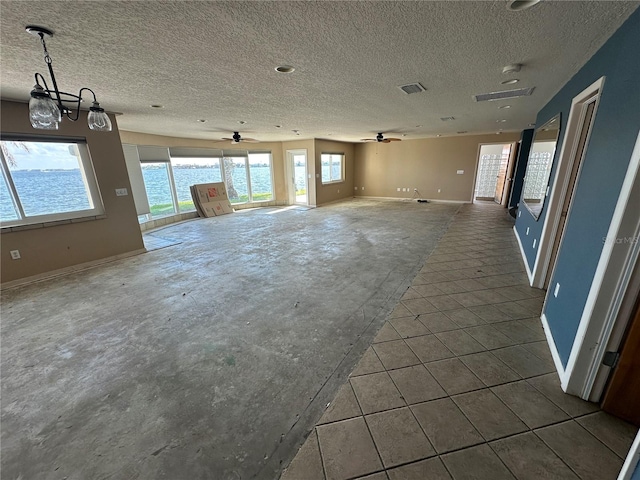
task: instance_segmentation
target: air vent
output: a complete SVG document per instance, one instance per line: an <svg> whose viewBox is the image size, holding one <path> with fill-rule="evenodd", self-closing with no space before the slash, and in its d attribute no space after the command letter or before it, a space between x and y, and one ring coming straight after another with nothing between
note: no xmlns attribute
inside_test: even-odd
<svg viewBox="0 0 640 480"><path fill-rule="evenodd" d="M487 101L491 101L521 97L525 96L529 96L534 92L535 86L530 88L526 88L503 91L474 95L473 97L476 102Z"/></svg>
<svg viewBox="0 0 640 480"><path fill-rule="evenodd" d="M420 93L426 90L420 83L413 83L411 84L404 85L397 87L400 89L405 93L408 94Z"/></svg>
<svg viewBox="0 0 640 480"><path fill-rule="evenodd" d="M455 117L451 116L449 117L441 117L440 120L445 122L447 121L451 121L455 120Z"/></svg>

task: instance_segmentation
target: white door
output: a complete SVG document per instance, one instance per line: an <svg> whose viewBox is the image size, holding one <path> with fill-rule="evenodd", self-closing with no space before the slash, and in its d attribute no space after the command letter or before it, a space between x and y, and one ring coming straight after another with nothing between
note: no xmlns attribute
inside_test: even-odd
<svg viewBox="0 0 640 480"><path fill-rule="evenodd" d="M308 194L308 177L307 154L306 150L290 150L286 152L289 159L290 187L291 196L294 204L301 205L309 205Z"/></svg>

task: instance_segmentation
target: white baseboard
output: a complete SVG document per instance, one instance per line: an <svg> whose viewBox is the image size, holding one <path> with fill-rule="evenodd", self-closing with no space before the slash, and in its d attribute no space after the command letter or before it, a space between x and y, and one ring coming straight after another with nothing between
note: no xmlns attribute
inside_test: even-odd
<svg viewBox="0 0 640 480"><path fill-rule="evenodd" d="M554 340L545 314L543 313L540 318L549 348L559 377L562 385L563 391L565 391L565 370L563 366Z"/></svg>
<svg viewBox="0 0 640 480"><path fill-rule="evenodd" d="M517 240L520 250L523 261L529 280L530 286L533 286L533 274L530 269L527 260L527 258L524 251L522 243L517 230L515 226L513 228L515 236Z"/></svg>
<svg viewBox="0 0 640 480"><path fill-rule="evenodd" d="M108 257L67 267L7 282L0 284L0 290L5 290L22 286L46 280L93 268L103 264L110 263L115 261L144 253L148 250L144 248Z"/></svg>
<svg viewBox="0 0 640 480"><path fill-rule="evenodd" d="M636 468L640 462L640 432L638 432L627 456L619 475L617 480L631 480Z"/></svg>
<svg viewBox="0 0 640 480"><path fill-rule="evenodd" d="M359 195L352 198L359 199L383 200L392 201L417 202L417 199L402 197L389 197L369 196ZM426 200L430 203L451 204L470 204L471 202L467 200L450 200L436 199L420 198L420 200Z"/></svg>

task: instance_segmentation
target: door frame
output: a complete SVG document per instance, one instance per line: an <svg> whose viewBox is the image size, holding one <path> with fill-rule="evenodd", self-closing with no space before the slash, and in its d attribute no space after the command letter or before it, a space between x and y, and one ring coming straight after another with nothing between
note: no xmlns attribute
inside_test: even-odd
<svg viewBox="0 0 640 480"><path fill-rule="evenodd" d="M504 205L509 196L504 194L507 186L509 172L512 165L515 165L515 153L517 142L494 142L488 143L486 142L478 144L475 168L474 173L474 180L471 193L471 203L477 203L475 195L478 178L478 174L480 169L481 152L482 146L505 145L510 145L511 147L507 167L507 171L505 175L505 186L503 189L502 201L499 205ZM498 203L492 199L493 203Z"/></svg>
<svg viewBox="0 0 640 480"><path fill-rule="evenodd" d="M552 272L550 263L554 241L557 234L562 212L561 208L566 197L574 161L582 159L575 159L576 152L579 142L586 111L585 107L589 100L596 96L596 104L593 114L593 122L596 117L600 98L605 79L603 76L575 97L572 102L567 123L566 131L558 159L558 163L550 191L548 201L544 207L547 211L538 245L535 262L531 274L531 286L542 289L546 279ZM567 212L567 222L571 213ZM586 141L588 146L590 134Z"/></svg>
<svg viewBox="0 0 640 480"><path fill-rule="evenodd" d="M633 280L640 258L640 212L636 207L640 194L640 129L636 141L607 234L603 240L604 244L566 368L562 367L544 315L542 319L553 356L560 374L561 384L564 391L578 396L586 400L599 401L603 391L610 369L602 364L605 352L613 346L609 342L615 340L611 333L626 329L629 321L628 306L629 298L637 294L638 282Z"/></svg>
<svg viewBox="0 0 640 480"><path fill-rule="evenodd" d="M293 149L289 150L286 150L286 155L287 161L286 170L288 179L287 183L289 194L289 203L292 205L302 205L309 206L310 199L309 194L309 161L307 149ZM298 203L296 200L295 173L294 156L297 155L305 155L305 172L306 194L306 203Z"/></svg>

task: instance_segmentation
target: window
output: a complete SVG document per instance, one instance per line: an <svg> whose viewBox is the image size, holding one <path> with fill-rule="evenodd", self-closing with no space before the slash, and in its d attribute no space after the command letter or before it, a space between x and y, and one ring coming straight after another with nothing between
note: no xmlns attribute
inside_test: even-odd
<svg viewBox="0 0 640 480"><path fill-rule="evenodd" d="M321 153L321 162L322 182L323 184L337 182L342 182L344 179L344 153Z"/></svg>
<svg viewBox="0 0 640 480"><path fill-rule="evenodd" d="M0 220L4 226L12 226L48 222L99 215L104 212L86 142L78 139L42 139L38 141L16 139L4 139L0 143L2 179L0 186Z"/></svg>
<svg viewBox="0 0 640 480"><path fill-rule="evenodd" d="M249 152L248 156L251 197L252 202L273 200L273 187L271 161L271 153L267 152Z"/></svg>
<svg viewBox="0 0 640 480"><path fill-rule="evenodd" d="M152 217L164 216L176 213L171 177L170 162L143 162L141 167L150 208L150 212Z"/></svg>
<svg viewBox="0 0 640 480"><path fill-rule="evenodd" d="M197 184L211 183L216 182L223 182L222 175L220 158L176 157L171 156L171 163L179 208L181 212L195 211L195 207L191 195L190 186Z"/></svg>

